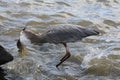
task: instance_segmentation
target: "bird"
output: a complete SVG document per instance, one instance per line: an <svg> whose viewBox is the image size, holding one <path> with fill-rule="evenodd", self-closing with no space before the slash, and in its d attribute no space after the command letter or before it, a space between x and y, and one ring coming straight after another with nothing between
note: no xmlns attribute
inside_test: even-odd
<svg viewBox="0 0 120 80"><path fill-rule="evenodd" d="M2 65L9 62L13 60L13 56L8 52L6 50L1 44L0 47L0 65Z"/></svg>
<svg viewBox="0 0 120 80"><path fill-rule="evenodd" d="M71 54L67 45L67 43L80 41L81 40L86 37L94 35L98 35L99 33L99 32L93 29L90 29L84 28L78 25L68 24L56 24L58 25L54 25L50 27L45 31L39 35L32 32L33 31L28 30L27 31L25 27L20 33L20 36L18 41L17 42L17 46L19 50L20 48L20 52L23 54L21 55L25 55L26 49L24 48L26 43L27 45L29 41L30 43L39 44L37 45L47 43L59 44L63 44L65 48L66 52L64 56L64 57L61 58L59 63L55 66L57 67L59 66L71 56Z"/></svg>

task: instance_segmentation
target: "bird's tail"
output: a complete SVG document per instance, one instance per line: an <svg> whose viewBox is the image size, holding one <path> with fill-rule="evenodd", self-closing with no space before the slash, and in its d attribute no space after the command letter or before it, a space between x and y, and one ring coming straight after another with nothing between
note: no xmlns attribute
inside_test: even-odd
<svg viewBox="0 0 120 80"><path fill-rule="evenodd" d="M96 30L91 30L87 29L83 32L87 35L85 36L97 35L100 33Z"/></svg>

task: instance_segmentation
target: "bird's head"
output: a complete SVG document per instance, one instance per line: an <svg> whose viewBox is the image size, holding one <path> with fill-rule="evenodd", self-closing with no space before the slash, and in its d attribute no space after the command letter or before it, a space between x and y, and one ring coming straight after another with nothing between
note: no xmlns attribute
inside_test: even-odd
<svg viewBox="0 0 120 80"><path fill-rule="evenodd" d="M25 56L26 54L26 45L27 47L30 43L31 45L31 42L29 38L27 37L29 37L31 32L27 30L26 31L26 26L25 29L24 27L20 33L19 39L18 39L17 43L17 47L20 54L20 55Z"/></svg>
<svg viewBox="0 0 120 80"><path fill-rule="evenodd" d="M28 41L29 41L26 36L25 34L26 28L24 28L20 33L19 39L18 39L17 43L17 47L20 54L20 55L25 56L26 54L26 47L25 47Z"/></svg>
<svg viewBox="0 0 120 80"><path fill-rule="evenodd" d="M31 43L39 43L40 38L39 37L39 36L35 34L31 31L30 30L26 30L26 28L25 28L20 32L20 36L18 41L17 42L17 46L19 50L20 54L22 54L23 57L26 53L26 46L31 45Z"/></svg>

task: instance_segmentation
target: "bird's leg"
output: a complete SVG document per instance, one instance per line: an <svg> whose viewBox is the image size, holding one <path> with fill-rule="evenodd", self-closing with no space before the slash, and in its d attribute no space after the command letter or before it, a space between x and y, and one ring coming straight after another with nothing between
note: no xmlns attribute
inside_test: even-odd
<svg viewBox="0 0 120 80"><path fill-rule="evenodd" d="M64 45L66 49L66 53L64 57L59 61L62 61L55 66L57 67L70 57L71 55L68 48L66 43L63 43L63 45Z"/></svg>
<svg viewBox="0 0 120 80"><path fill-rule="evenodd" d="M65 56L59 61L63 61L66 57L70 55L70 53L66 43L63 43L64 46L66 50L66 53Z"/></svg>
<svg viewBox="0 0 120 80"><path fill-rule="evenodd" d="M21 43L20 38L17 42L17 46L19 50L19 53L23 56L27 55L26 54L26 50L25 46Z"/></svg>

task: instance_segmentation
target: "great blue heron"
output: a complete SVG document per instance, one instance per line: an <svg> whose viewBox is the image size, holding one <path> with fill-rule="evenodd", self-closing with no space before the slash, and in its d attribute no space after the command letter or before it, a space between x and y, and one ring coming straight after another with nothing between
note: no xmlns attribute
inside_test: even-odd
<svg viewBox="0 0 120 80"><path fill-rule="evenodd" d="M27 42L25 41L29 41L36 44L45 43L46 43L63 44L66 49L66 53L65 55L56 66L57 67L70 57L71 55L67 46L67 43L70 42L75 42L80 40L85 37L93 35L98 35L99 33L99 32L95 30L87 29L81 27L77 25L64 24L60 24L58 25L52 26L46 31L40 35L37 35L33 33L30 31L23 29L20 33L20 38L17 43L18 48L19 48L23 55L25 55L25 51L24 44Z"/></svg>
<svg viewBox="0 0 120 80"><path fill-rule="evenodd" d="M2 65L13 60L13 56L6 51L4 47L0 45L0 65Z"/></svg>

